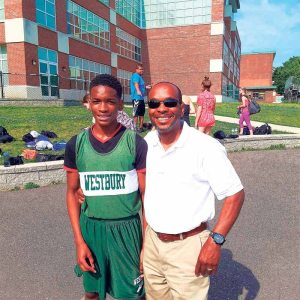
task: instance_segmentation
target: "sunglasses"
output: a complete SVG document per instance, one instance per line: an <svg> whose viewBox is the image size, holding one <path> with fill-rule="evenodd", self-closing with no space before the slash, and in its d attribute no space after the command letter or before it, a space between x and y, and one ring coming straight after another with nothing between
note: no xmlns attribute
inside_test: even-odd
<svg viewBox="0 0 300 300"><path fill-rule="evenodd" d="M161 101L154 99L150 99L148 102L148 107L151 109L155 109L159 107L161 103L163 103L165 107L169 108L173 108L177 106L179 102L179 101L175 99L170 98L168 99L163 100L165 101Z"/></svg>

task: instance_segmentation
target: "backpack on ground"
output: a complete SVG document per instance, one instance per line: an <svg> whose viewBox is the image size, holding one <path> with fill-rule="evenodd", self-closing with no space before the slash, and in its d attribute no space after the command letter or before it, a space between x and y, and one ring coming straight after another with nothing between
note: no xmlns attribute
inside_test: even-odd
<svg viewBox="0 0 300 300"><path fill-rule="evenodd" d="M225 139L226 137L226 135L224 131L220 130L216 131L213 135L215 138L220 139Z"/></svg>
<svg viewBox="0 0 300 300"><path fill-rule="evenodd" d="M260 105L259 105L254 99L250 101L248 109L249 109L249 111L250 115L258 113L261 111Z"/></svg>
<svg viewBox="0 0 300 300"><path fill-rule="evenodd" d="M255 128L253 132L254 135L265 135L270 134L272 133L272 129L270 125L267 123L264 124L260 126Z"/></svg>
<svg viewBox="0 0 300 300"><path fill-rule="evenodd" d="M250 132L248 127L246 126L244 126L243 129L243 135L250 135Z"/></svg>
<svg viewBox="0 0 300 300"><path fill-rule="evenodd" d="M6 128L2 126L0 126L0 143L9 143L15 140L14 139L11 135L10 136Z"/></svg>
<svg viewBox="0 0 300 300"><path fill-rule="evenodd" d="M0 136L4 136L9 134L8 133L5 127L0 126Z"/></svg>

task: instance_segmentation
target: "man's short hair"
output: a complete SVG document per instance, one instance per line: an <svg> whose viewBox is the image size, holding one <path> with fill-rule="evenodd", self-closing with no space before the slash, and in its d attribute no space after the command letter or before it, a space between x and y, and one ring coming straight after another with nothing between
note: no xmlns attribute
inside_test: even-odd
<svg viewBox="0 0 300 300"><path fill-rule="evenodd" d="M178 93L178 96L179 100L178 98L180 105L182 102L182 93L179 87L173 83L166 81L162 81L157 83L153 86L152 87L153 89L156 85L161 84L168 84L172 85L176 88Z"/></svg>
<svg viewBox="0 0 300 300"><path fill-rule="evenodd" d="M122 88L121 84L117 78L109 74L99 74L92 79L90 83L90 92L93 87L103 85L101 86L106 86L110 87L115 90L119 99L123 98L122 97Z"/></svg>

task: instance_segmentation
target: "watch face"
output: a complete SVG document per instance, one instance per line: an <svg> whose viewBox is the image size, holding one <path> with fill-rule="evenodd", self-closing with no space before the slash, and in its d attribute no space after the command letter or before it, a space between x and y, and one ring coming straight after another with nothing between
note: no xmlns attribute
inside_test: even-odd
<svg viewBox="0 0 300 300"><path fill-rule="evenodd" d="M225 240L224 236L220 235L222 234L214 233L213 237L214 241L218 244L223 244Z"/></svg>

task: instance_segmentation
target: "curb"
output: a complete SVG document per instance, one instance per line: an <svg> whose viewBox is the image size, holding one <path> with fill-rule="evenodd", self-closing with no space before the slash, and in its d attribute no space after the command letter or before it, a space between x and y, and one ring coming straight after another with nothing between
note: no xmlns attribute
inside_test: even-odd
<svg viewBox="0 0 300 300"><path fill-rule="evenodd" d="M12 190L16 188L24 188L25 185L29 183L33 183L39 186L46 186L51 184L62 183L66 183L66 175L63 166L64 160L57 161L34 163L30 163L22 165L8 167L0 166L0 191ZM251 136L242 136L236 139L229 139L219 140L225 147L228 152L265 149L284 149L300 147L300 134L287 134L285 135L273 135Z"/></svg>

